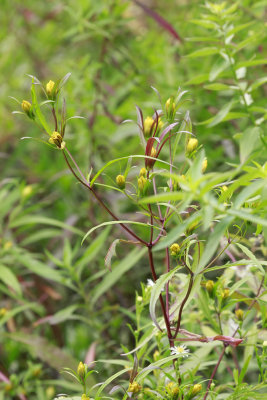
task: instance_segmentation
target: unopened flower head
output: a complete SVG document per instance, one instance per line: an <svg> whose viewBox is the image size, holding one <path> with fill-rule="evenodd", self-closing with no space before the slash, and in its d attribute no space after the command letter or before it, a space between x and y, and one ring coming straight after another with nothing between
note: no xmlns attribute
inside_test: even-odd
<svg viewBox="0 0 267 400"><path fill-rule="evenodd" d="M136 393L140 392L141 388L141 386L135 381L131 383L130 384L128 390L129 391L127 392Z"/></svg>
<svg viewBox="0 0 267 400"><path fill-rule="evenodd" d="M208 165L208 162L206 156L203 160L202 165L202 172L203 174L206 170Z"/></svg>
<svg viewBox="0 0 267 400"><path fill-rule="evenodd" d="M194 395L198 394L202 389L202 385L200 384L195 384L192 389L192 390L191 394Z"/></svg>
<svg viewBox="0 0 267 400"><path fill-rule="evenodd" d="M178 255L180 251L180 247L178 243L173 243L170 247L171 256L175 257L178 256Z"/></svg>
<svg viewBox="0 0 267 400"><path fill-rule="evenodd" d="M144 194L146 190L148 180L143 176L142 175L139 179L138 177L138 188L140 192L140 194Z"/></svg>
<svg viewBox="0 0 267 400"><path fill-rule="evenodd" d="M122 175L118 175L116 178L116 182L118 186L120 189L124 189L125 187L125 177Z"/></svg>
<svg viewBox="0 0 267 400"><path fill-rule="evenodd" d="M170 348L171 352L171 355L177 355L184 358L188 357L189 350L185 345L181 345L179 346L175 346Z"/></svg>
<svg viewBox="0 0 267 400"><path fill-rule="evenodd" d="M55 131L54 131L50 137L49 139L49 143L54 144L59 148L63 149L65 146L65 142L64 142L62 137L60 133Z"/></svg>
<svg viewBox="0 0 267 400"><path fill-rule="evenodd" d="M83 394L81 398L81 400L90 400L90 398L85 394Z"/></svg>
<svg viewBox="0 0 267 400"><path fill-rule="evenodd" d="M221 294L222 295L222 299L225 299L229 297L230 292L231 291L227 288L223 290Z"/></svg>
<svg viewBox="0 0 267 400"><path fill-rule="evenodd" d="M173 98L171 97L166 101L165 106L166 114L168 119L172 119L174 117L175 111L175 103Z"/></svg>
<svg viewBox="0 0 267 400"><path fill-rule="evenodd" d="M162 118L158 118L158 130L161 130L164 124L164 122L160 119Z"/></svg>
<svg viewBox="0 0 267 400"><path fill-rule="evenodd" d="M176 396L179 392L179 388L178 385L173 382L169 382L166 386L166 389L168 393L172 396Z"/></svg>
<svg viewBox="0 0 267 400"><path fill-rule="evenodd" d="M32 105L29 101L25 100L23 100L21 104L22 109L29 118L34 119L35 117L34 111L33 110Z"/></svg>
<svg viewBox="0 0 267 400"><path fill-rule="evenodd" d="M26 185L22 191L22 195L23 197L27 197L32 194L32 192L33 190L31 185L27 185L27 187Z"/></svg>
<svg viewBox="0 0 267 400"><path fill-rule="evenodd" d="M208 280L205 284L205 286L208 292L211 293L213 290L214 286L214 282L212 280Z"/></svg>
<svg viewBox="0 0 267 400"><path fill-rule="evenodd" d="M0 318L4 316L6 314L7 310L6 308L0 308Z"/></svg>
<svg viewBox="0 0 267 400"><path fill-rule="evenodd" d="M51 80L46 84L46 91L49 97L50 96L51 96L55 86L55 82Z"/></svg>
<svg viewBox="0 0 267 400"><path fill-rule="evenodd" d="M156 157L157 151L154 147L151 148L150 157Z"/></svg>
<svg viewBox="0 0 267 400"><path fill-rule="evenodd" d="M243 321L244 317L244 311L241 309L236 309L235 312L235 314L237 318L239 321Z"/></svg>
<svg viewBox="0 0 267 400"><path fill-rule="evenodd" d="M191 154L197 149L198 145L198 140L195 138L190 138L187 144L186 151L189 156Z"/></svg>
<svg viewBox="0 0 267 400"><path fill-rule="evenodd" d="M83 362L79 362L79 364L77 370L77 374L78 374L80 378L84 379L86 371L86 367L84 363Z"/></svg>
<svg viewBox="0 0 267 400"><path fill-rule="evenodd" d="M155 122L153 118L149 116L144 120L144 133L145 137L147 137L151 136L152 131L152 127Z"/></svg>
<svg viewBox="0 0 267 400"><path fill-rule="evenodd" d="M140 169L139 176L141 177L142 176L146 176L147 172L146 168L144 167Z"/></svg>

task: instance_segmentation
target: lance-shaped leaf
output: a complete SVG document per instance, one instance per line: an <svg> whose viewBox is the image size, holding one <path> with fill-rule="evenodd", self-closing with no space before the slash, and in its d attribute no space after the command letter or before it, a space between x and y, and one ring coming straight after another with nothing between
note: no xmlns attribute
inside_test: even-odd
<svg viewBox="0 0 267 400"><path fill-rule="evenodd" d="M176 272L180 267L179 265L178 267L177 267L171 271L162 275L161 276L155 283L152 288L151 295L150 304L149 309L151 317L153 321L153 322L158 329L161 330L156 318L156 304L162 290L167 282L169 282Z"/></svg>
<svg viewBox="0 0 267 400"><path fill-rule="evenodd" d="M40 123L46 132L47 133L50 135L51 135L51 130L42 112L41 111L37 98L35 88L35 82L33 78L32 83L31 89L32 99L32 104L35 112L38 118Z"/></svg>

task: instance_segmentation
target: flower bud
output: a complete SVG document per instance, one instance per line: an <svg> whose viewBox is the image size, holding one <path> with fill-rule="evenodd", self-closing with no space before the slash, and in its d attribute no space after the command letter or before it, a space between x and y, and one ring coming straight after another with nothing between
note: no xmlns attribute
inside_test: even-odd
<svg viewBox="0 0 267 400"><path fill-rule="evenodd" d="M151 158L146 158L145 161L145 163L147 170L151 170L152 169L154 165L156 160L150 159ZM150 157L155 158L157 154L157 151L153 146L150 151L150 154L146 154Z"/></svg>
<svg viewBox="0 0 267 400"><path fill-rule="evenodd" d="M143 176L141 176L138 180L138 188L140 192L140 194L145 194L147 188L148 180Z"/></svg>
<svg viewBox="0 0 267 400"><path fill-rule="evenodd" d="M7 309L5 308L1 308L0 311L0 318L4 316L5 316L5 315L7 311Z"/></svg>
<svg viewBox="0 0 267 400"><path fill-rule="evenodd" d="M152 132L152 127L155 121L154 120L152 117L148 116L144 121L144 136L146 137L150 137Z"/></svg>
<svg viewBox="0 0 267 400"><path fill-rule="evenodd" d="M146 168L143 167L143 169L142 167L139 173L140 178L142 176L146 176L147 172Z"/></svg>
<svg viewBox="0 0 267 400"><path fill-rule="evenodd" d="M31 185L27 185L27 187L26 185L22 191L22 195L23 197L27 197L31 195L33 190L32 191L32 187Z"/></svg>
<svg viewBox="0 0 267 400"><path fill-rule="evenodd" d="M153 359L154 361L158 361L160 357L160 354L158 350L155 350L154 354L153 352Z"/></svg>
<svg viewBox="0 0 267 400"><path fill-rule="evenodd" d="M129 384L128 392L135 393L137 393L141 390L141 386L135 381Z"/></svg>
<svg viewBox="0 0 267 400"><path fill-rule="evenodd" d="M214 286L214 282L212 280L208 280L205 284L205 286L208 292L211 293L213 290Z"/></svg>
<svg viewBox="0 0 267 400"><path fill-rule="evenodd" d="M228 187L226 185L222 186L222 190L221 188L222 192L224 192L228 191Z"/></svg>
<svg viewBox="0 0 267 400"><path fill-rule="evenodd" d="M189 155L195 151L198 146L198 140L195 138L190 138L187 144L186 151L187 154Z"/></svg>
<svg viewBox="0 0 267 400"><path fill-rule="evenodd" d="M59 148L64 149L65 145L65 142L64 142L62 137L60 133L55 131L54 131L50 137L49 142L49 143L54 144Z"/></svg>
<svg viewBox="0 0 267 400"><path fill-rule="evenodd" d="M263 347L267 347L267 341L264 341L263 343Z"/></svg>
<svg viewBox="0 0 267 400"><path fill-rule="evenodd" d="M136 300L137 300L138 303L142 303L143 299L143 297L141 296L137 296Z"/></svg>
<svg viewBox="0 0 267 400"><path fill-rule="evenodd" d="M85 394L83 394L81 398L81 400L90 400L90 398Z"/></svg>
<svg viewBox="0 0 267 400"><path fill-rule="evenodd" d="M21 104L22 109L29 118L34 119L35 117L32 107L32 104L29 102L25 100L23 100Z"/></svg>
<svg viewBox="0 0 267 400"><path fill-rule="evenodd" d="M202 165L202 172L203 174L206 170L208 165L208 162L206 156L203 160Z"/></svg>
<svg viewBox="0 0 267 400"><path fill-rule="evenodd" d="M55 82L51 80L46 84L46 93L49 95L47 96L51 96L55 86Z"/></svg>
<svg viewBox="0 0 267 400"><path fill-rule="evenodd" d="M191 393L193 396L199 393L202 389L202 385L200 384L195 384L192 389Z"/></svg>
<svg viewBox="0 0 267 400"><path fill-rule="evenodd" d="M118 175L116 178L116 182L118 186L120 189L124 189L125 187L125 177L122 175Z"/></svg>
<svg viewBox="0 0 267 400"><path fill-rule="evenodd" d="M158 118L158 130L161 130L164 125L164 122L160 119L162 118Z"/></svg>
<svg viewBox="0 0 267 400"><path fill-rule="evenodd" d="M48 399L50 399L54 398L55 394L55 388L52 386L48 386L50 387L47 387L46 391L46 395Z"/></svg>
<svg viewBox="0 0 267 400"><path fill-rule="evenodd" d="M170 246L171 256L175 257L178 256L179 252L180 252L180 248L179 244L175 243Z"/></svg>
<svg viewBox="0 0 267 400"><path fill-rule="evenodd" d="M174 98L170 98L166 101L165 106L166 114L168 119L173 118L175 111L175 103L173 99Z"/></svg>
<svg viewBox="0 0 267 400"><path fill-rule="evenodd" d="M244 317L244 311L241 309L236 309L235 312L235 314L237 318L239 321L243 321Z"/></svg>
<svg viewBox="0 0 267 400"><path fill-rule="evenodd" d="M223 290L221 296L222 294L222 299L225 299L229 297L230 290L227 288Z"/></svg>
<svg viewBox="0 0 267 400"><path fill-rule="evenodd" d="M78 374L80 378L84 379L86 371L86 368L84 363L82 362L80 362L77 369L77 374Z"/></svg>
<svg viewBox="0 0 267 400"><path fill-rule="evenodd" d="M166 389L168 393L172 396L176 396L179 392L179 389L178 384L177 386L174 382L170 382L166 385Z"/></svg>

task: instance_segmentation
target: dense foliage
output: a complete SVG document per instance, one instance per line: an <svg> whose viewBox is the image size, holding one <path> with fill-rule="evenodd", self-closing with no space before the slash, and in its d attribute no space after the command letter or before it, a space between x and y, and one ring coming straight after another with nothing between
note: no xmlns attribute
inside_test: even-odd
<svg viewBox="0 0 267 400"><path fill-rule="evenodd" d="M2 125L1 145L0 222L1 226L0 247L0 399L125 399L264 399L267 395L266 358L267 354L266 269L267 242L266 83L266 0L247 0L232 2L168 1L168 7L161 1L83 0L50 2L13 0L12 5L4 0L1 29L3 57L0 68L5 79L2 89L3 105L0 110Z"/></svg>

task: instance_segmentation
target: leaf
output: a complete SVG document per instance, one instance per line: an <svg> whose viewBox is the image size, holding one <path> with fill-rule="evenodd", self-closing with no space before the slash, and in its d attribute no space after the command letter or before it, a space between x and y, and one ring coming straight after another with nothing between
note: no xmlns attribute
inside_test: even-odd
<svg viewBox="0 0 267 400"><path fill-rule="evenodd" d="M99 228L103 226L111 225L124 224L132 224L147 227L147 228L151 226L151 225L147 223L143 223L135 221L125 220L122 220L118 221L108 221L93 227L85 234L82 240L82 244L88 236L94 231ZM160 228L155 226L153 227L159 230L160 230Z"/></svg>
<svg viewBox="0 0 267 400"><path fill-rule="evenodd" d="M120 241L120 239L115 239L117 240L114 240L109 248L109 249L105 257L105 265L111 272L111 260L113 256L116 256L116 247L117 245Z"/></svg>
<svg viewBox="0 0 267 400"><path fill-rule="evenodd" d="M58 86L58 90L62 90L61 89L66 83L70 77L71 75L70 71L69 73L66 74L60 81Z"/></svg>
<svg viewBox="0 0 267 400"><path fill-rule="evenodd" d="M251 128L251 127L245 130L242 135L240 141L240 159L243 164L248 158L253 151L260 146L261 143L260 138L260 133L261 131L259 127L255 127Z"/></svg>
<svg viewBox="0 0 267 400"><path fill-rule="evenodd" d="M227 231L226 230L233 220L233 216L227 216L222 219L216 226L213 232L207 242L203 253L198 266L197 269L196 273L199 273L208 263L214 254L218 247L221 239L225 233Z"/></svg>
<svg viewBox="0 0 267 400"><path fill-rule="evenodd" d="M227 60L223 59L220 57L213 65L210 71L209 76L209 81L212 82L226 69L230 66L230 63L228 59Z"/></svg>
<svg viewBox="0 0 267 400"><path fill-rule="evenodd" d="M110 377L102 384L101 385L97 392L95 396L95 398L99 398L98 397L105 388L108 385L115 379L119 376L125 373L130 370L131 370L130 366L129 368L126 368L116 373Z"/></svg>
<svg viewBox="0 0 267 400"><path fill-rule="evenodd" d="M251 183L249 181L247 182L248 186L245 187L238 195L235 199L233 205L233 210L240 208L245 202L248 199L252 196L253 196L261 189L266 185L266 180L264 179L260 179L256 180ZM227 210L232 212L232 209Z"/></svg>
<svg viewBox="0 0 267 400"><path fill-rule="evenodd" d="M185 196L186 195L184 192L180 191L176 191L172 192L161 193L154 195L150 196L140 199L139 203L142 204L151 204L164 201L175 201L182 200Z"/></svg>
<svg viewBox="0 0 267 400"><path fill-rule="evenodd" d="M2 326L9 320L14 317L18 314L20 314L24 311L31 309L35 310L36 312L40 311L40 305L32 302L33 303L24 304L24 305L13 308L12 309L7 311L5 315L0 319L0 326Z"/></svg>
<svg viewBox="0 0 267 400"><path fill-rule="evenodd" d="M218 125L227 115L232 107L234 103L234 101L230 101L232 102L227 103L218 113L208 125L208 127L212 127Z"/></svg>
<svg viewBox="0 0 267 400"><path fill-rule="evenodd" d="M155 310L157 301L161 293L162 289L165 285L173 276L180 267L180 266L176 267L176 268L169 272L161 275L160 277L155 283L152 288L150 302L149 310L150 312L151 318L155 325L160 331L161 329L157 321Z"/></svg>
<svg viewBox="0 0 267 400"><path fill-rule="evenodd" d="M203 48L199 50L197 50L191 53L186 56L187 58L191 58L204 57L215 54L218 54L220 50L219 49L218 47L206 47L208 48Z"/></svg>
<svg viewBox="0 0 267 400"><path fill-rule="evenodd" d="M238 69L242 67L248 67L252 66L263 65L267 64L267 59L255 59L253 60L240 62L235 65L235 69Z"/></svg>
<svg viewBox="0 0 267 400"><path fill-rule="evenodd" d="M239 243L236 243L236 246L240 248L244 254L246 254L248 258L252 261L253 261L253 264L258 267L258 269L263 273L261 274L265 275L265 270L263 268L261 263L248 248L243 245ZM235 290L237 289L236 287Z"/></svg>
<svg viewBox="0 0 267 400"><path fill-rule="evenodd" d="M19 218L12 221L11 222L9 226L12 228L15 228L21 226L25 226L33 224L42 224L47 225L56 226L61 228L72 232L80 236L83 236L84 234L82 231L76 228L62 222L54 219L36 215L32 216L26 215L28 216L23 216Z"/></svg>
<svg viewBox="0 0 267 400"><path fill-rule="evenodd" d="M142 258L147 251L146 247L140 250L136 248L128 254L125 258L116 265L112 271L107 273L101 283L97 285L92 295L91 304L95 304L99 297L109 290L109 288L113 286L121 277L125 273L130 269L135 266L138 261Z"/></svg>
<svg viewBox="0 0 267 400"><path fill-rule="evenodd" d="M11 269L3 265L0 265L0 280L2 280L5 284L13 289L17 294L21 296L22 295L22 291L18 280L15 275L11 270Z"/></svg>
<svg viewBox="0 0 267 400"><path fill-rule="evenodd" d="M16 258L17 258L17 262L18 262L23 265L28 269L38 275L46 279L61 283L62 284L66 283L64 278L58 270L52 268L46 264L39 261L33 258L32 255L23 254L19 254Z"/></svg>
<svg viewBox="0 0 267 400"><path fill-rule="evenodd" d="M200 74L202 75L198 75L192 78L184 84L187 85L197 85L202 83L205 82L209 81L209 74Z"/></svg>
<svg viewBox="0 0 267 400"><path fill-rule="evenodd" d="M230 86L225 84L219 83L212 83L214 84L209 84L204 86L205 89L215 91L230 90L233 88Z"/></svg>
<svg viewBox="0 0 267 400"><path fill-rule="evenodd" d="M31 88L32 100L32 105L37 116L42 126L46 132L50 135L51 135L51 130L48 124L47 123L45 118L42 112L38 103L37 96L36 96L34 79L33 79Z"/></svg>

